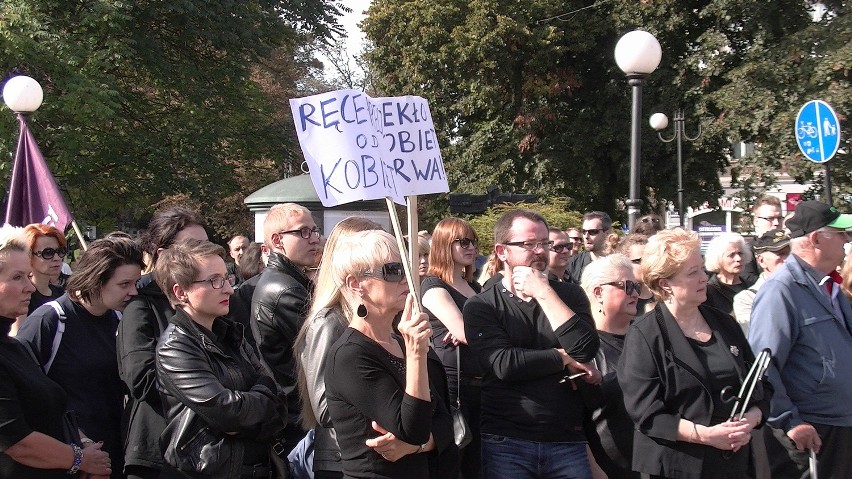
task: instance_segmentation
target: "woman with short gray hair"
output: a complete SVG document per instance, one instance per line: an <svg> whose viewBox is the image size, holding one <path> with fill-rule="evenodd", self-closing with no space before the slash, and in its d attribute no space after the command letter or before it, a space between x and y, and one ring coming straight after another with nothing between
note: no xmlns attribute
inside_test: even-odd
<svg viewBox="0 0 852 479"><path fill-rule="evenodd" d="M752 284L741 276L744 266L752 261L752 252L741 235L734 233L725 233L716 237L709 242L705 255L705 269L713 274L708 281L707 298L706 304L722 311L733 316L733 299L736 294L748 288Z"/></svg>

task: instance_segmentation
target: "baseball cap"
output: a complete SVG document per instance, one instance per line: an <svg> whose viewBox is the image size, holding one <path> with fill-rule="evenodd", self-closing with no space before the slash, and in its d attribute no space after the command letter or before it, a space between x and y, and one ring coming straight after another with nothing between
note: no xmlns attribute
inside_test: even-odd
<svg viewBox="0 0 852 479"><path fill-rule="evenodd" d="M845 230L846 229L852 228L852 215L846 214L842 214L835 208L821 202L811 200L798 203L795 211L794 216L787 220L786 226L790 231L790 237L793 238L801 237L826 226Z"/></svg>
<svg viewBox="0 0 852 479"><path fill-rule="evenodd" d="M754 252L757 254L768 251L773 252L777 252L789 246L790 237L783 229L773 229L768 231L754 241L752 245Z"/></svg>

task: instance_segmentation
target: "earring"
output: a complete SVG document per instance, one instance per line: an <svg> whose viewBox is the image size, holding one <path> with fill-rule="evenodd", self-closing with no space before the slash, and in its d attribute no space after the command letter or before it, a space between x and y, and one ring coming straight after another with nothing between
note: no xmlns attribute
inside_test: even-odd
<svg viewBox="0 0 852 479"><path fill-rule="evenodd" d="M359 304L356 311L357 316L361 318L365 318L367 316L368 312L364 304Z"/></svg>

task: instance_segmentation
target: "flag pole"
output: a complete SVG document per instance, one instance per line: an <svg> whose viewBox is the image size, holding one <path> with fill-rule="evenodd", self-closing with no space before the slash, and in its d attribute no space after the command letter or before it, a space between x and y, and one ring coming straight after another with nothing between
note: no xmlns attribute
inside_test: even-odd
<svg viewBox="0 0 852 479"><path fill-rule="evenodd" d="M88 250L88 246L84 236L75 220L72 220L71 224L77 236L83 250L86 251Z"/></svg>
<svg viewBox="0 0 852 479"><path fill-rule="evenodd" d="M414 299L416 311L422 311L422 309L418 295L416 293L415 283L413 279L410 263L406 258L408 257L407 251L394 201L390 197L386 197L386 201L392 225L400 252L401 258L409 289Z"/></svg>

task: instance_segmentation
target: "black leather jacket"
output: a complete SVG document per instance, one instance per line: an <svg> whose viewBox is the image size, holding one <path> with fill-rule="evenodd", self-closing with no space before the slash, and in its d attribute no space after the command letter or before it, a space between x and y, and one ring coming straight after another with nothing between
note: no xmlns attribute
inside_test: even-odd
<svg viewBox="0 0 852 479"><path fill-rule="evenodd" d="M165 425L160 395L156 386L156 372L155 359L157 342L168 325L168 319L175 313L164 294L150 274L142 277L137 284L138 293L125 308L117 333L117 352L120 377L125 384L129 397L125 407L124 423L128 428L124 445L126 465L162 469L163 458L158 441Z"/></svg>
<svg viewBox="0 0 852 479"><path fill-rule="evenodd" d="M253 350L243 338L243 326L223 318L216 318L211 333L192 321L182 310L178 309L160 339L157 349L158 388L161 394L167 423L161 441L165 462L190 475L201 474L214 477L240 477L245 461L257 463L252 457L268 460L268 452L273 436L283 429L285 410L278 410L284 403L279 399L274 382L263 368Z"/></svg>
<svg viewBox="0 0 852 479"><path fill-rule="evenodd" d="M304 321L309 305L309 298L313 290L313 285L302 270L278 252L272 252L268 260L267 267L263 270L257 283L251 302L251 326L262 361L272 373L278 388L287 394L289 425L298 426L301 408L298 395L295 390L297 381L293 348L298 333ZM302 436L305 432L293 431L293 436Z"/></svg>

